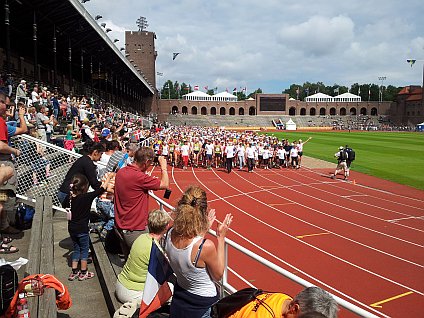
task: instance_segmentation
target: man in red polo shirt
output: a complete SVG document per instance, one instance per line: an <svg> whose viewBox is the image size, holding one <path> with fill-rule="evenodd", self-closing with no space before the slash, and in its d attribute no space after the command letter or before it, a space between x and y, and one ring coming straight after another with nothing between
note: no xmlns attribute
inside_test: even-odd
<svg viewBox="0 0 424 318"><path fill-rule="evenodd" d="M161 168L161 179L150 176L145 172L150 166L154 159L154 153L151 148L143 147L135 151L134 159L134 163L123 168L118 171L115 178L114 202L115 218L115 222L118 233L124 242L123 251L126 256L128 255L132 245L139 235L148 232L147 224L149 211L148 204L149 199L148 190L154 190L167 189L169 186L169 180L167 170L167 163L164 157L160 156L158 160Z"/></svg>

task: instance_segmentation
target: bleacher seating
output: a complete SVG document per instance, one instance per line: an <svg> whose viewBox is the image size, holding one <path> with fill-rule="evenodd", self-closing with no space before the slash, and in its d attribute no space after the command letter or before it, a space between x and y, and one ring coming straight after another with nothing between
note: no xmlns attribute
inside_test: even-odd
<svg viewBox="0 0 424 318"><path fill-rule="evenodd" d="M330 127L334 129L343 130L347 129L364 130L374 130L378 129L382 122L380 116L360 115L356 116L322 115L314 116L296 116L282 115L277 117L269 115L246 116L230 115L223 116L219 115L211 115L207 116L199 115L189 115L175 114L168 116L167 121L170 125L183 126L202 126L243 127L275 127L275 123L285 123L291 118L296 124L298 128Z"/></svg>

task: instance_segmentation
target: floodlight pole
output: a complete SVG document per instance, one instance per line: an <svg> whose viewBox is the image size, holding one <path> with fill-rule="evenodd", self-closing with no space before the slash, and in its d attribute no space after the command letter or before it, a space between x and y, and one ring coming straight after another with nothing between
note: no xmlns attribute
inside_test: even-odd
<svg viewBox="0 0 424 318"><path fill-rule="evenodd" d="M386 79L386 76L379 76L378 78L381 82L380 90L379 95L379 101L382 102L383 100L383 83Z"/></svg>

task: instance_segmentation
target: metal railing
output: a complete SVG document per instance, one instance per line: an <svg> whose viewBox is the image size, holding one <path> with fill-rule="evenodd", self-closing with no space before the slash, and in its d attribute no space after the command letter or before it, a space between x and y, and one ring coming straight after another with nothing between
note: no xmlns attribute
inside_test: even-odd
<svg viewBox="0 0 424 318"><path fill-rule="evenodd" d="M56 196L58 189L70 167L81 155L42 141L27 135L22 135L14 138L13 141L16 147L20 149L22 153L16 160L17 168L16 166L18 180L17 195L19 199L29 202L34 202L35 197L51 195L53 202L53 208L58 211L66 211L61 206ZM305 287L315 286L306 280L299 277L227 238L225 240L225 269L223 278L219 284L222 297L226 294L235 292L236 288L229 283L228 278L228 271L230 271L238 277L248 285L253 286L229 266L228 261L228 249L232 248L244 254L262 265L271 269L281 275ZM344 299L332 294L339 305L359 316L372 318L379 317L389 317L372 308L367 307L368 311ZM149 192L150 196L154 199L162 210L174 210L174 207L157 196L153 192ZM344 296L354 302L359 302L354 299L344 294ZM211 235L217 236L215 232L210 230ZM99 166L105 166L101 163L98 163ZM151 143L146 143L147 146Z"/></svg>

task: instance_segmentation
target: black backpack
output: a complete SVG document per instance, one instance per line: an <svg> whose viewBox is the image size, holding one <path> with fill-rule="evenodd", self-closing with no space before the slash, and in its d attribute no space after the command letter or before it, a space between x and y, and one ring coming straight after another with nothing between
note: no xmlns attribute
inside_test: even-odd
<svg viewBox="0 0 424 318"><path fill-rule="evenodd" d="M35 210L33 207L25 205L26 204L21 203L17 209L15 217L15 224L18 229L23 230L29 229L32 227L32 223L35 212Z"/></svg>
<svg viewBox="0 0 424 318"><path fill-rule="evenodd" d="M346 150L348 157L347 159L352 162L353 161L355 160L355 152L354 150L350 148L346 148Z"/></svg>
<svg viewBox="0 0 424 318"><path fill-rule="evenodd" d="M348 158L348 156L345 150L341 150L340 152L339 159L341 161L346 161Z"/></svg>
<svg viewBox="0 0 424 318"><path fill-rule="evenodd" d="M8 308L10 303L13 298L18 287L18 276L16 271L11 265L8 264L0 266L0 316L3 315Z"/></svg>
<svg viewBox="0 0 424 318"><path fill-rule="evenodd" d="M211 318L225 318L233 314L252 301L256 299L257 296L262 294L265 292L259 289L253 288L244 288L232 294L221 299L217 302L211 307Z"/></svg>

